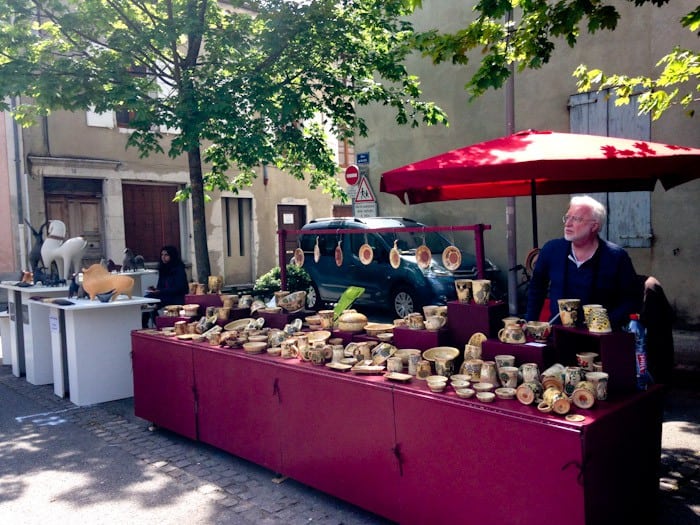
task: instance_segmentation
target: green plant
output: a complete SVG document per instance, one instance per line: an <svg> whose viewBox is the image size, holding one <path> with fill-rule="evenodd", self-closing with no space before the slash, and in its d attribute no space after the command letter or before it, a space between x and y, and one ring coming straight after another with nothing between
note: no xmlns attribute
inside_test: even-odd
<svg viewBox="0 0 700 525"><path fill-rule="evenodd" d="M254 294L269 299L273 296L274 292L281 290L281 271L279 265L261 276L256 281L253 290ZM287 273L287 290L291 292L300 291L307 291L311 283L311 279L307 272L301 267L294 264L289 264L286 269Z"/></svg>

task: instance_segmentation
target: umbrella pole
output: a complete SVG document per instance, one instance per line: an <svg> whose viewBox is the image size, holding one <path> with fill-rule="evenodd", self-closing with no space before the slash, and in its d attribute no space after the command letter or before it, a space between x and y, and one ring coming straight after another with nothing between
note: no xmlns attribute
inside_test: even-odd
<svg viewBox="0 0 700 525"><path fill-rule="evenodd" d="M537 208L537 201L536 188L534 178L531 181L531 211L532 219L533 241L533 248L538 248L538 231Z"/></svg>
<svg viewBox="0 0 700 525"><path fill-rule="evenodd" d="M508 273L508 301L510 314L517 315L518 311L516 266L517 266L516 215L516 201L515 197L506 197L506 230L508 245L508 268L510 269ZM514 110L515 99L514 88L514 78L515 72L514 63L509 63L509 76L507 80L505 93L506 119L506 130L509 135L515 133ZM508 40L510 40L510 23L513 18L513 13L511 9L507 14L507 22L509 26Z"/></svg>

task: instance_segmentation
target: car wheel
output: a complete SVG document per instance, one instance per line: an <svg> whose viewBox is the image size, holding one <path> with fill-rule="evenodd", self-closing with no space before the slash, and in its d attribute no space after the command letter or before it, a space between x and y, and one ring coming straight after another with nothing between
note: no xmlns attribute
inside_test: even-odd
<svg viewBox="0 0 700 525"><path fill-rule="evenodd" d="M306 305L308 309L316 311L320 310L322 307L322 302L320 294L318 289L316 285L312 282L309 287L307 291L306 300Z"/></svg>
<svg viewBox="0 0 700 525"><path fill-rule="evenodd" d="M411 288L404 286L397 286L392 293L392 307L394 312L398 318L403 318L407 315L417 310L418 306L415 293Z"/></svg>

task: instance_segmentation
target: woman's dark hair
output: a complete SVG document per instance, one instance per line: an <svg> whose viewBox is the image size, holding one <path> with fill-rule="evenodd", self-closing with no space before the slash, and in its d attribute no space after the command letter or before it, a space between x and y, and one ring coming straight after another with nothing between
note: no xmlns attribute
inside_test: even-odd
<svg viewBox="0 0 700 525"><path fill-rule="evenodd" d="M181 261L178 250L175 246L167 245L162 247L159 253L159 269L162 269L164 267L172 267L182 262ZM169 263L165 264L160 257L163 252L167 252L170 257Z"/></svg>

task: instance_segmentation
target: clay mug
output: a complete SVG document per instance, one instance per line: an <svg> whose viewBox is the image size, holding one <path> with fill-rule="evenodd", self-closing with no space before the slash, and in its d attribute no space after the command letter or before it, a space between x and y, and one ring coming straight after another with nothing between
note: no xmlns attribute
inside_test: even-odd
<svg viewBox="0 0 700 525"><path fill-rule="evenodd" d="M453 360L449 359L435 358L435 371L436 375L448 377L452 376L453 370Z"/></svg>
<svg viewBox="0 0 700 525"><path fill-rule="evenodd" d="M539 381L539 369L537 363L524 363L520 368L520 374L521 372L523 382L532 382Z"/></svg>
<svg viewBox="0 0 700 525"><path fill-rule="evenodd" d="M590 313L590 321L588 325L589 331L595 333L610 333L612 330L609 318L607 313L607 309L601 307L592 309Z"/></svg>
<svg viewBox="0 0 700 525"><path fill-rule="evenodd" d="M560 320L563 326L568 327L575 327L578 319L578 310L581 304L580 299L568 298L563 299L558 299L558 304Z"/></svg>
<svg viewBox="0 0 700 525"><path fill-rule="evenodd" d="M515 356L506 354L500 354L493 357L496 364L497 369L504 367L513 367L515 364Z"/></svg>
<svg viewBox="0 0 700 525"><path fill-rule="evenodd" d="M563 397L567 397L561 390L555 387L549 387L544 390L542 396L543 402L550 406L553 406L555 401L563 396Z"/></svg>
<svg viewBox="0 0 700 525"><path fill-rule="evenodd" d="M426 329L431 331L435 331L445 326L447 318L439 315L432 315L428 317L427 316L424 324Z"/></svg>
<svg viewBox="0 0 700 525"><path fill-rule="evenodd" d="M521 326L525 325L526 321L516 316L509 316L507 317L502 319L503 324L504 322L504 327L510 324L520 324Z"/></svg>
<svg viewBox="0 0 700 525"><path fill-rule="evenodd" d="M595 404L596 398L596 392L595 387L591 382L585 381L580 381L571 396L571 401L578 407L584 409L589 409Z"/></svg>
<svg viewBox="0 0 700 525"><path fill-rule="evenodd" d="M519 344L525 342L525 335L521 324L516 323L512 323L507 325L503 328L498 331L498 338L501 342L513 344Z"/></svg>
<svg viewBox="0 0 700 525"><path fill-rule="evenodd" d="M332 348L332 357L331 361L334 362L338 363L342 361L345 357L345 353L344 348L341 343L341 345L333 345Z"/></svg>
<svg viewBox="0 0 700 525"><path fill-rule="evenodd" d="M530 321L526 323L526 330L529 335L537 342L546 342L551 332L551 326L549 322L543 321Z"/></svg>
<svg viewBox="0 0 700 525"><path fill-rule="evenodd" d="M423 313L426 319L431 316L439 315L438 314L439 305L427 305L423 307Z"/></svg>
<svg viewBox="0 0 700 525"><path fill-rule="evenodd" d="M587 372L585 376L586 381L591 383L594 386L596 398L598 400L606 400L608 392L608 374L604 372Z"/></svg>
<svg viewBox="0 0 700 525"><path fill-rule="evenodd" d="M281 354L280 354L282 358L289 359L294 358L298 356L298 349L296 346L296 340L292 337L281 342Z"/></svg>
<svg viewBox="0 0 700 525"><path fill-rule="evenodd" d="M469 303L472 298L472 279L456 279L455 284L457 295L458 301L462 303Z"/></svg>
<svg viewBox="0 0 700 525"><path fill-rule="evenodd" d="M325 364L326 360L327 352L325 347L315 347L308 350L308 355L309 359L313 364L317 365L321 365Z"/></svg>
<svg viewBox="0 0 700 525"><path fill-rule="evenodd" d="M399 373L403 371L403 361L401 357L389 357L387 361L387 372L397 372Z"/></svg>
<svg viewBox="0 0 700 525"><path fill-rule="evenodd" d="M429 360L421 359L416 366L416 379L425 379L432 374L431 364Z"/></svg>
<svg viewBox="0 0 700 525"><path fill-rule="evenodd" d="M408 374L416 376L417 372L418 363L423 359L420 353L416 353L408 355Z"/></svg>
<svg viewBox="0 0 700 525"><path fill-rule="evenodd" d="M217 308L217 318L222 321L225 321L229 319L231 308L224 307L221 307Z"/></svg>
<svg viewBox="0 0 700 525"><path fill-rule="evenodd" d="M472 280L473 299L476 304L484 305L488 304L491 291L491 281L484 279Z"/></svg>
<svg viewBox="0 0 700 525"><path fill-rule="evenodd" d="M555 364L546 369L542 373L543 378L549 377L553 377L562 383L563 386L565 379L565 366L559 363L555 363Z"/></svg>
<svg viewBox="0 0 700 525"><path fill-rule="evenodd" d="M464 374L469 376L471 381L479 381L480 377L481 369L483 362L481 359L470 359L464 362Z"/></svg>
<svg viewBox="0 0 700 525"><path fill-rule="evenodd" d="M415 312L407 315L406 318L407 322L407 326L411 329L420 330L424 329L425 327L422 314Z"/></svg>
<svg viewBox="0 0 700 525"><path fill-rule="evenodd" d="M593 363L598 354L593 352L582 352L576 354L577 362L578 366L579 366L585 371L593 371Z"/></svg>
<svg viewBox="0 0 700 525"><path fill-rule="evenodd" d="M514 388L518 387L519 369L514 366L505 366L498 369L498 375L500 382L503 387Z"/></svg>
<svg viewBox="0 0 700 525"><path fill-rule="evenodd" d="M295 337L297 347L300 353L306 351L309 347L308 335L304 334L297 334Z"/></svg>
<svg viewBox="0 0 700 525"><path fill-rule="evenodd" d="M195 290L194 294L197 295L204 295L205 293L205 285L202 283L196 283L195 288Z"/></svg>
<svg viewBox="0 0 700 525"><path fill-rule="evenodd" d="M358 361L368 360L372 358L371 349L367 342L359 342L357 343L350 343L355 345L352 351L352 354L356 359ZM347 346L346 351L347 353Z"/></svg>

